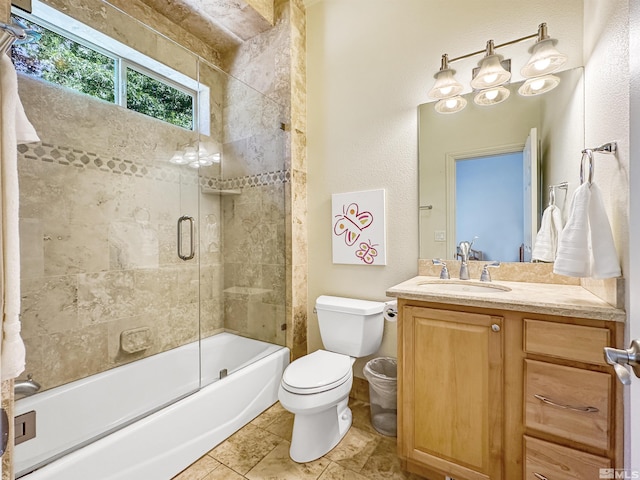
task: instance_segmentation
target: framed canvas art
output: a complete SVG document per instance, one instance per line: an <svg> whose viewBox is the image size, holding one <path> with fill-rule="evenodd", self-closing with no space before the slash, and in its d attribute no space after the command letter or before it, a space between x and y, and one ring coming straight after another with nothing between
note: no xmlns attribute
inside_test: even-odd
<svg viewBox="0 0 640 480"><path fill-rule="evenodd" d="M332 241L333 263L340 264L373 265L386 265L385 228L385 189L335 194L332 194Z"/></svg>

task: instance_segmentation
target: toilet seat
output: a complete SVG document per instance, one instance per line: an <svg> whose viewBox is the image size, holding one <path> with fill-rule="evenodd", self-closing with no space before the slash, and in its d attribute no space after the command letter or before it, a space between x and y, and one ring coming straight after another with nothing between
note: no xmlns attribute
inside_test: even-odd
<svg viewBox="0 0 640 480"><path fill-rule="evenodd" d="M294 361L286 368L282 378L282 385L284 389L292 393L301 394L313 394L327 391L337 387L349 380L352 375L352 360L349 356L323 350L319 350Z"/></svg>

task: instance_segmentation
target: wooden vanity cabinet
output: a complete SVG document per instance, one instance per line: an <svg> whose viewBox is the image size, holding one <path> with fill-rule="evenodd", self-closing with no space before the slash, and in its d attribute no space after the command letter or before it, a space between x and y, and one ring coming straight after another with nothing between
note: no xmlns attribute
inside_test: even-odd
<svg viewBox="0 0 640 480"><path fill-rule="evenodd" d="M619 323L433 303L399 298L398 304L398 452L404 468L432 480L583 480L599 478L599 468L622 468L622 389L611 368L604 362L602 349L605 345L621 348L624 324Z"/></svg>
<svg viewBox="0 0 640 480"><path fill-rule="evenodd" d="M525 480L555 479L562 480L595 479L602 478L601 469L623 468L622 453L622 389L611 367L606 364L602 353L605 346L621 347L622 325L611 322L573 320L564 322L560 318L538 319L524 318L523 323L523 348L525 355L523 370L524 414L525 437L524 442Z"/></svg>
<svg viewBox="0 0 640 480"><path fill-rule="evenodd" d="M399 356L401 372L399 379L400 397L399 440L402 456L416 473L423 473L422 466L445 472L452 478L473 480L502 479L503 354L502 317L488 314L469 313L406 305L402 310L402 332L399 338L402 352Z"/></svg>

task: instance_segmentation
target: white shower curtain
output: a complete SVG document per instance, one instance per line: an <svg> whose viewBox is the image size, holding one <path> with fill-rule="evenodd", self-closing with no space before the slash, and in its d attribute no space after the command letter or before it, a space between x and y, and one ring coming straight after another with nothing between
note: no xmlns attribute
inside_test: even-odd
<svg viewBox="0 0 640 480"><path fill-rule="evenodd" d="M25 349L20 333L20 261L19 238L19 195L17 163L17 144L35 142L40 140L26 116L18 95L16 71L9 57L0 53L0 126L1 130L0 141L0 183L1 187L0 204L0 213L2 229L0 240L0 249L2 256L0 263L0 276L2 283L2 322L0 350L1 354L0 367L2 381L17 377L25 369Z"/></svg>

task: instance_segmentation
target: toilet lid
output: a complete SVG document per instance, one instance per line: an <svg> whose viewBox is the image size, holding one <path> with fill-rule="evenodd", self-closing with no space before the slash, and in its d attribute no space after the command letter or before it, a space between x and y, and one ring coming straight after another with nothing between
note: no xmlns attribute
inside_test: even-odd
<svg viewBox="0 0 640 480"><path fill-rule="evenodd" d="M285 370L282 381L284 388L294 393L308 394L321 392L329 390L344 383L352 374L352 362L350 356L321 350L319 350L294 361Z"/></svg>

